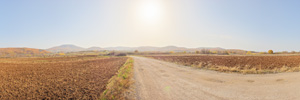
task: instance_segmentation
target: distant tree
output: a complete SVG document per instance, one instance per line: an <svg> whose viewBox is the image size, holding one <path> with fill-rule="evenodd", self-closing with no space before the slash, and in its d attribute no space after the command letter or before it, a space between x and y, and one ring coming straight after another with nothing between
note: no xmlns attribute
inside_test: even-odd
<svg viewBox="0 0 300 100"><path fill-rule="evenodd" d="M176 53L174 51L170 51L171 54Z"/></svg>
<svg viewBox="0 0 300 100"><path fill-rule="evenodd" d="M138 50L135 50L134 53L138 53Z"/></svg>
<svg viewBox="0 0 300 100"><path fill-rule="evenodd" d="M245 54L250 55L253 53L250 51L249 51Z"/></svg>
<svg viewBox="0 0 300 100"><path fill-rule="evenodd" d="M295 51L291 51L292 54L295 54L297 52Z"/></svg>
<svg viewBox="0 0 300 100"><path fill-rule="evenodd" d="M258 54L266 54L266 52L261 52Z"/></svg>
<svg viewBox="0 0 300 100"><path fill-rule="evenodd" d="M198 54L201 52L199 51L194 52L197 54Z"/></svg>
<svg viewBox="0 0 300 100"><path fill-rule="evenodd" d="M60 56L64 56L66 54L64 53L59 53Z"/></svg>
<svg viewBox="0 0 300 100"><path fill-rule="evenodd" d="M219 52L217 51L211 51L212 54L217 54Z"/></svg>
<svg viewBox="0 0 300 100"><path fill-rule="evenodd" d="M282 51L283 54L288 54L288 51Z"/></svg>
<svg viewBox="0 0 300 100"><path fill-rule="evenodd" d="M103 52L104 54L108 54L111 53L107 50L104 50Z"/></svg>
<svg viewBox="0 0 300 100"><path fill-rule="evenodd" d="M203 54L209 54L210 52L210 50L206 49L202 49L201 52Z"/></svg>
<svg viewBox="0 0 300 100"><path fill-rule="evenodd" d="M114 56L126 56L128 54L124 53L119 53Z"/></svg>
<svg viewBox="0 0 300 100"><path fill-rule="evenodd" d="M115 51L112 51L107 54L109 56L114 56L115 55Z"/></svg>
<svg viewBox="0 0 300 100"><path fill-rule="evenodd" d="M229 51L224 51L224 55L229 55L230 54Z"/></svg>
<svg viewBox="0 0 300 100"><path fill-rule="evenodd" d="M231 51L231 54L236 54L236 51Z"/></svg>
<svg viewBox="0 0 300 100"><path fill-rule="evenodd" d="M212 52L209 50L205 50L206 54L210 54Z"/></svg>
<svg viewBox="0 0 300 100"><path fill-rule="evenodd" d="M201 49L201 54L206 54L206 50L205 49Z"/></svg>
<svg viewBox="0 0 300 100"><path fill-rule="evenodd" d="M273 54L273 50L269 50L268 52L269 54Z"/></svg>
<svg viewBox="0 0 300 100"><path fill-rule="evenodd" d="M188 52L184 51L183 51L184 54Z"/></svg>

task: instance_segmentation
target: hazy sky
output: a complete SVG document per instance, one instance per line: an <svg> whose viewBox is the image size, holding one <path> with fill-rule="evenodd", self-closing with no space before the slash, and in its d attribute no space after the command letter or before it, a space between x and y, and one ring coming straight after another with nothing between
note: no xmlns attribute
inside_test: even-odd
<svg viewBox="0 0 300 100"><path fill-rule="evenodd" d="M300 4L299 0L0 0L0 47L24 47L41 48L43 49L63 44L74 44L83 47L99 46L100 47L123 46L166 46L171 45L187 47L218 47L238 49L255 50L259 51L271 49L278 51L285 50L289 51L293 50L300 51Z"/></svg>

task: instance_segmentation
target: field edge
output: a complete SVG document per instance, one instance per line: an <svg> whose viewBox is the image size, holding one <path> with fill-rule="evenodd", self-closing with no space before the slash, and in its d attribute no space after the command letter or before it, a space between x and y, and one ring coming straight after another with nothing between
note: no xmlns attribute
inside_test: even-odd
<svg viewBox="0 0 300 100"><path fill-rule="evenodd" d="M269 69L250 68L244 68L240 66L231 67L225 66L216 65L210 64L204 65L203 62L201 62L198 64L187 64L180 62L176 62L160 59L155 58L151 56L144 56L144 57L153 59L167 62L172 63L173 63L184 66L191 67L199 69L208 70L219 72L226 73L230 73L247 74L273 74L289 72L300 72L300 65L297 67L291 67L283 66L279 68Z"/></svg>
<svg viewBox="0 0 300 100"><path fill-rule="evenodd" d="M133 98L126 94L129 92L130 94L130 87L132 83L133 85L133 79L132 81L133 73L133 58L131 58L129 57L123 66L118 70L117 74L112 77L109 81L106 87L106 91L105 89L104 91L101 96L100 95L101 100L121 100L131 99Z"/></svg>

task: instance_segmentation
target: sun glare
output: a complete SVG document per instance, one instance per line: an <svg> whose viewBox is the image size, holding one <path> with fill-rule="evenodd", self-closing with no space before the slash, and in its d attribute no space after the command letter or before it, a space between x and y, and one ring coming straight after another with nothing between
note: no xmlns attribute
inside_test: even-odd
<svg viewBox="0 0 300 100"><path fill-rule="evenodd" d="M139 10L140 10L141 19L148 22L154 22L159 20L162 16L161 16L162 14L160 5L158 1L154 0L148 0L150 1L146 1L142 2L142 4Z"/></svg>

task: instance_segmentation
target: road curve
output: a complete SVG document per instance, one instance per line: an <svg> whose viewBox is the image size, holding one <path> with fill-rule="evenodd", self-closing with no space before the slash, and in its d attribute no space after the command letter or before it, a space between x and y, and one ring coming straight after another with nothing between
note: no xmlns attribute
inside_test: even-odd
<svg viewBox="0 0 300 100"><path fill-rule="evenodd" d="M231 74L205 70L201 70L166 62L144 57L134 57L134 77L136 90L137 100L300 100L300 73L295 72L293 73L268 74L262 75L253 75Z"/></svg>

